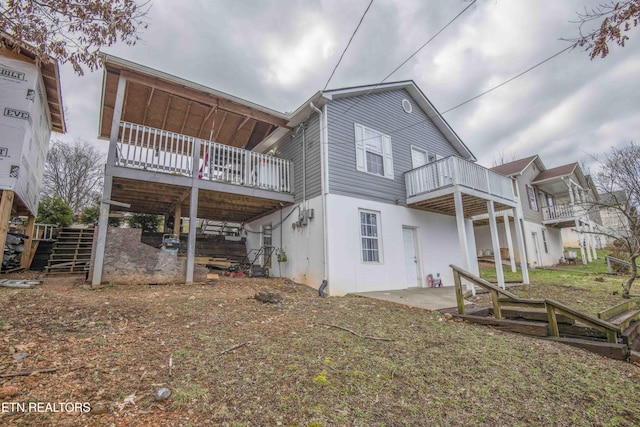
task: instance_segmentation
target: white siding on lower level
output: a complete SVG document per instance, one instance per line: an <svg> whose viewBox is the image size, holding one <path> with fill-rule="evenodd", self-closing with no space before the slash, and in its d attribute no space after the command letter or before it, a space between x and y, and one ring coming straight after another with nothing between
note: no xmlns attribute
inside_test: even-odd
<svg viewBox="0 0 640 427"><path fill-rule="evenodd" d="M394 205L332 194L327 197L329 224L329 287L331 295L343 295L349 293L409 288L405 267L403 236L403 226L415 228L417 238L419 271L421 272L422 286L427 286L426 275L431 273L434 277L439 273L445 286L453 286L453 277L449 264L463 265L455 217L436 214ZM361 256L359 210L366 210L380 213L379 225L381 232L382 261L378 263L363 263ZM477 262L475 256L475 243L471 223L467 221L467 231L471 264L468 269L477 273Z"/></svg>
<svg viewBox="0 0 640 427"><path fill-rule="evenodd" d="M319 196L307 201L308 209L314 209L314 218L308 220L308 225L294 228L291 225L299 220L299 214L303 208L301 204L285 208L280 211L261 218L246 225L247 232L247 250L261 247L261 238L260 231L265 224L271 224L273 228L272 235L272 243L275 248L284 250L287 256L287 262L278 263L275 254L272 260L272 267L269 275L276 277L285 277L297 282L316 288L320 286L324 277L323 221L322 216L322 198ZM282 217L283 221L282 225L279 225Z"/></svg>

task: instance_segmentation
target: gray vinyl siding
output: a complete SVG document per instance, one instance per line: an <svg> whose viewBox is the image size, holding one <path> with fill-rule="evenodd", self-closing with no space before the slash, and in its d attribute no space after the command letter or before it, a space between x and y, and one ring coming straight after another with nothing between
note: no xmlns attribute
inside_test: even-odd
<svg viewBox="0 0 640 427"><path fill-rule="evenodd" d="M426 150L428 154L436 154L443 157L459 154L404 89L390 91L332 101L327 106L328 135L329 191L331 193L402 205L406 205L406 197L404 173L412 169L411 145ZM390 136L392 148L394 180L356 170L355 132L354 127L355 122L374 130ZM409 115L402 108L402 99L408 99L412 105L412 111Z"/></svg>
<svg viewBox="0 0 640 427"><path fill-rule="evenodd" d="M305 131L306 155L306 192L306 198L309 199L321 195L321 156L319 118L316 112L305 121L307 126ZM303 178L303 148L302 144L303 138L302 129L296 134L295 129L291 134L284 137L274 145L276 151L274 156L289 160L293 162L293 189L296 203L303 201L303 184L305 180Z"/></svg>
<svg viewBox="0 0 640 427"><path fill-rule="evenodd" d="M536 167L535 171L533 163L523 171L522 175L517 178L518 187L523 213L523 218L528 221L541 224L543 219L542 212L542 202L538 197L538 189L530 184L540 172ZM527 185L531 185L534 189L538 203L538 211L534 211L530 207L528 194L526 188Z"/></svg>

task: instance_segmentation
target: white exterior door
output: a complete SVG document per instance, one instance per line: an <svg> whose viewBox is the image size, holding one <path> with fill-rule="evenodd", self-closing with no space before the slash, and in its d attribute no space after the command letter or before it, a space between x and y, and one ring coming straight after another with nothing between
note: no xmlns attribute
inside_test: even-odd
<svg viewBox="0 0 640 427"><path fill-rule="evenodd" d="M537 264L533 267L540 267L542 264L540 250L538 237L538 233L534 232L532 232L532 238L535 254L535 259Z"/></svg>
<svg viewBox="0 0 640 427"><path fill-rule="evenodd" d="M418 261L418 254L416 242L416 230L413 228L403 227L403 237L405 260L405 270L408 287L417 287L421 286L420 271Z"/></svg>
<svg viewBox="0 0 640 427"><path fill-rule="evenodd" d="M426 151L421 150L414 147L411 147L412 163L412 168L414 169L424 165L427 163L428 159Z"/></svg>

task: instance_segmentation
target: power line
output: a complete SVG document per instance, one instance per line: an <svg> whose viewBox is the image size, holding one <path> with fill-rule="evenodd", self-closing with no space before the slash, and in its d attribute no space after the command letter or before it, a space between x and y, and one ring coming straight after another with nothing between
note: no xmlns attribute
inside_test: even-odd
<svg viewBox="0 0 640 427"><path fill-rule="evenodd" d="M574 49L573 45L557 52L513 77L457 105L448 109L439 115L443 115L466 104L503 86L524 75L547 62L555 58L565 52ZM395 129L386 134L391 135L427 122L435 117L427 115L427 119L417 121L417 122ZM339 114L343 115L355 106L358 102ZM341 142L335 141L337 142L326 142L326 144L336 144ZM376 137L364 138L363 141L370 139L375 139Z"/></svg>
<svg viewBox="0 0 640 427"><path fill-rule="evenodd" d="M569 46L538 63L515 76L503 82L498 85L475 96L453 107L446 110L439 114L443 115L468 103L505 85L527 73L532 70L556 57L565 52L569 50L573 49L574 46Z"/></svg>
<svg viewBox="0 0 640 427"><path fill-rule="evenodd" d="M470 8L477 0L472 0L470 4L459 13L453 18L443 27L428 40L419 48L397 67L382 80L379 84L384 83L386 80L403 66L416 55L433 40L449 26Z"/></svg>
<svg viewBox="0 0 640 427"><path fill-rule="evenodd" d="M414 52L382 80L364 94L363 97L370 95L372 91L379 87L383 83L403 66L416 55L440 34L463 14L474 4L475 4L476 0L472 0L470 4L466 7L454 17L444 26L438 31L428 40ZM359 100L343 113L345 114L357 105L359 104L360 100Z"/></svg>
<svg viewBox="0 0 640 427"><path fill-rule="evenodd" d="M344 56L350 45L354 37L363 21L363 20L371 6L374 0L371 0L369 4L363 14L357 26L351 36L337 63L334 68L332 72L323 89L325 91L328 85L335 73Z"/></svg>

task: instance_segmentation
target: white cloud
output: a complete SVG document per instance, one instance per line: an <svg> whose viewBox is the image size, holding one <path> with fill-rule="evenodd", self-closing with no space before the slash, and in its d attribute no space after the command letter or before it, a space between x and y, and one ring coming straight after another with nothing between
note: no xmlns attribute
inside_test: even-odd
<svg viewBox="0 0 640 427"><path fill-rule="evenodd" d="M275 83L280 86L285 87L297 86L324 63L333 54L335 47L335 34L329 21L323 16L316 13L306 13L296 19L297 24L295 30L295 34L282 35L273 33L266 37L262 50L265 57L268 62L267 66L268 72L266 79L268 83Z"/></svg>

